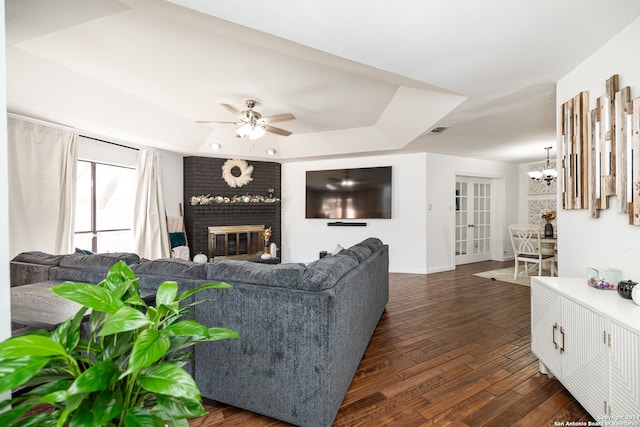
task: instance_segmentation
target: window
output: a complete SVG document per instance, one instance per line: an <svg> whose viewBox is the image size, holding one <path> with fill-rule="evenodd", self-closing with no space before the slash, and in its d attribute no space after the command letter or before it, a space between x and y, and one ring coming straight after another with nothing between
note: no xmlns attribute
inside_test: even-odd
<svg viewBox="0 0 640 427"><path fill-rule="evenodd" d="M132 250L132 238L131 234L135 192L135 168L124 167L79 160L77 174L76 203L75 234L74 247L89 250L96 252L127 252Z"/></svg>

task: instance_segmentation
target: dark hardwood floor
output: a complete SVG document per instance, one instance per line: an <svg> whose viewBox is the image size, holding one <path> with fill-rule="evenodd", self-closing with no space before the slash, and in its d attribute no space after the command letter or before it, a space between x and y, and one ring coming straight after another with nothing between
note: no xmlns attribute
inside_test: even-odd
<svg viewBox="0 0 640 427"><path fill-rule="evenodd" d="M479 426L550 426L573 423L594 421L558 381L539 373L537 360L530 350L530 296L528 287L476 277L473 273L509 266L513 263L489 261L457 267L455 271L424 275L394 273L390 275L390 301L376 329L335 421L334 426L424 426L428 425ZM207 406L208 415L192 420L189 425L195 427L228 426L284 426L288 424L229 406Z"/></svg>

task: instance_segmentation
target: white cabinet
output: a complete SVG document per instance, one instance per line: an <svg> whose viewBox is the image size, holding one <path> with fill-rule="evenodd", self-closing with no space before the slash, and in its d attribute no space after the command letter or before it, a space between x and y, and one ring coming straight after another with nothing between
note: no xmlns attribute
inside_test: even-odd
<svg viewBox="0 0 640 427"><path fill-rule="evenodd" d="M611 382L610 393L610 407L607 411L613 414L635 414L635 420L640 426L640 362L638 358L640 354L640 334L635 333L615 322L611 322L609 328L611 332L610 365L610 378Z"/></svg>
<svg viewBox="0 0 640 427"><path fill-rule="evenodd" d="M582 278L555 278L539 277L532 280L531 301L532 352L539 358L541 372L555 375L559 380L597 421L604 420L603 416L622 417L640 423L640 330L640 307L618 296L616 292L590 288Z"/></svg>

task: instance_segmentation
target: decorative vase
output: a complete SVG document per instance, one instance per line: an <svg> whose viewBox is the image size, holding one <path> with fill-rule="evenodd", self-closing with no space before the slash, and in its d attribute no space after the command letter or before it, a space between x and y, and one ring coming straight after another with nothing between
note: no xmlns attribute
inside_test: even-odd
<svg viewBox="0 0 640 427"><path fill-rule="evenodd" d="M550 221L547 221L544 228L544 237L546 237L553 238L554 234L554 230L553 225Z"/></svg>
<svg viewBox="0 0 640 427"><path fill-rule="evenodd" d="M617 291L619 295L623 298L628 299L632 299L632 292L637 283L630 280L625 280L627 281L621 281L618 283L618 287Z"/></svg>

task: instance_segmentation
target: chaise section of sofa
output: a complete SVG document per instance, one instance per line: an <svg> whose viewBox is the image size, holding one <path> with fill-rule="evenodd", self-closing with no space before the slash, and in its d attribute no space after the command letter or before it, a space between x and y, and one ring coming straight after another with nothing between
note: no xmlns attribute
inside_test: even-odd
<svg viewBox="0 0 640 427"><path fill-rule="evenodd" d="M204 344L195 348L195 377L203 397L259 413L300 426L331 426L388 300L388 247L377 239L369 239L334 256L327 257L305 266L300 264L262 265L239 261L227 261L208 265L208 279L223 280L233 285L233 289L210 296L217 301L212 305L196 306L196 320L209 326L222 326L238 330L242 339Z"/></svg>

